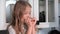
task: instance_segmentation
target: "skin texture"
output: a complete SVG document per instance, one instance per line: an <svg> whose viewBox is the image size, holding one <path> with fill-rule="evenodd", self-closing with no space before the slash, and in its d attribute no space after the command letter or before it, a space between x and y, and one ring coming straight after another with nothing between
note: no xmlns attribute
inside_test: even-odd
<svg viewBox="0 0 60 34"><path fill-rule="evenodd" d="M26 24L27 24L28 28L27 33L25 34L36 34L35 27L36 22L36 18L32 18L31 15L31 7L27 6L22 19L24 19Z"/></svg>

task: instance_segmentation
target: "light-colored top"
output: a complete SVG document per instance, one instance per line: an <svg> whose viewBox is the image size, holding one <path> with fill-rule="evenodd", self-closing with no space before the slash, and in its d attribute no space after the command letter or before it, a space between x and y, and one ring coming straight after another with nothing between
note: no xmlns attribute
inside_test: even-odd
<svg viewBox="0 0 60 34"><path fill-rule="evenodd" d="M11 26L8 28L9 34L16 34L16 33L12 26Z"/></svg>
<svg viewBox="0 0 60 34"><path fill-rule="evenodd" d="M16 33L12 26L11 26L8 28L9 34L16 34ZM21 34L20 32L19 34Z"/></svg>
<svg viewBox="0 0 60 34"><path fill-rule="evenodd" d="M8 30L9 32L9 34L16 34L16 33L12 26L9 26ZM26 29L23 30L25 30L24 33L26 32ZM19 34L21 34L20 32Z"/></svg>

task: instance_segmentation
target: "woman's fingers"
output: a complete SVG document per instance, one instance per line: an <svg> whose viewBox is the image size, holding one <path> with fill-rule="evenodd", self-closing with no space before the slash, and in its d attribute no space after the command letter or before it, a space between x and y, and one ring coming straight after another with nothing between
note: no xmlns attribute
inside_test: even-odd
<svg viewBox="0 0 60 34"><path fill-rule="evenodd" d="M35 19L37 18L33 18L32 21L35 26L37 20Z"/></svg>
<svg viewBox="0 0 60 34"><path fill-rule="evenodd" d="M37 20L36 19L36 18L27 17L29 18L25 19L26 24L29 26L34 26L35 25Z"/></svg>

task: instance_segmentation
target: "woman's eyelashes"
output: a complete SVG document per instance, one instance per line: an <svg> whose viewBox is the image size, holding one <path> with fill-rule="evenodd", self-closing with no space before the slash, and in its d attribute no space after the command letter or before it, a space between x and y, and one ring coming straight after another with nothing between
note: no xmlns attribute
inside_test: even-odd
<svg viewBox="0 0 60 34"><path fill-rule="evenodd" d="M23 13L25 14L31 14L31 12L30 11L26 11L26 12Z"/></svg>

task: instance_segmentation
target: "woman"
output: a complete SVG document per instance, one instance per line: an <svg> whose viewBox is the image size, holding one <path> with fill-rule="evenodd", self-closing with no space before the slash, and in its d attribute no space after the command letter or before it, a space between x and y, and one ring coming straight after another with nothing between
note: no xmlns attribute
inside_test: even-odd
<svg viewBox="0 0 60 34"><path fill-rule="evenodd" d="M36 34L35 28L36 20L35 18L31 18L31 6L28 2L24 1L17 1L14 7L13 16L12 14L13 18L12 16L12 21L10 25L8 26L9 34ZM25 28L24 29L24 27L25 27Z"/></svg>

